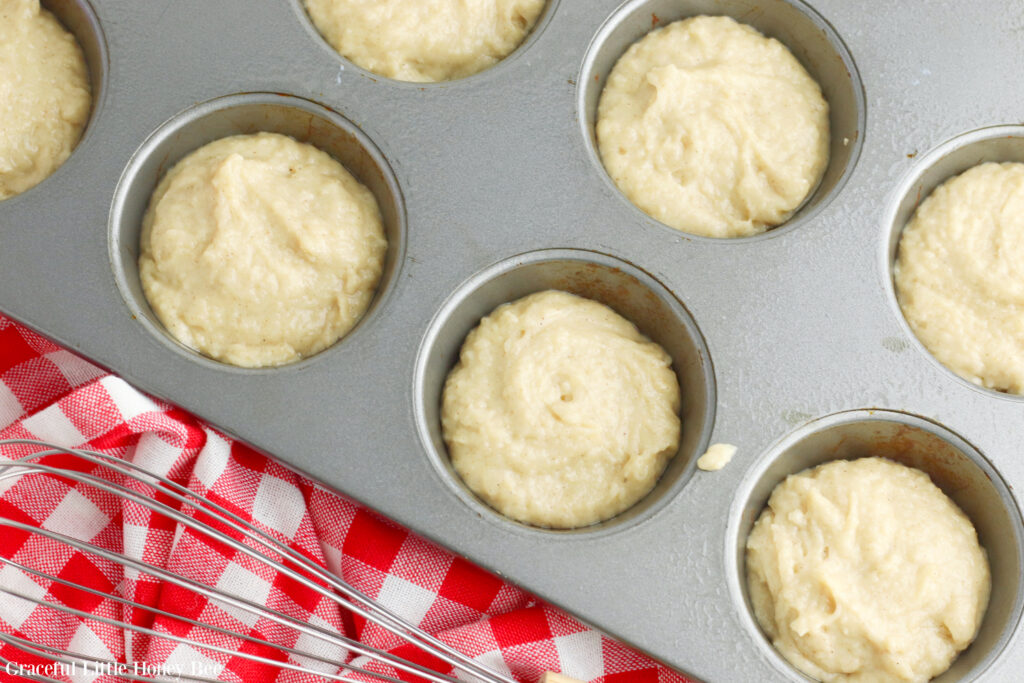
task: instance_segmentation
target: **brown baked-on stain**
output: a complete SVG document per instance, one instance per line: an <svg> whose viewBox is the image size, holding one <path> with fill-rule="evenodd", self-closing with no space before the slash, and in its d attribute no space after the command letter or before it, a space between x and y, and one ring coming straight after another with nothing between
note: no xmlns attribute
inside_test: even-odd
<svg viewBox="0 0 1024 683"><path fill-rule="evenodd" d="M364 152L362 145L354 134L331 123L314 116L310 120L308 133L310 142L335 158L361 182L372 189L387 187L386 178L383 171L369 155ZM338 152L353 149L359 150L354 154L347 154L344 159ZM382 203L387 198L378 196L378 202Z"/></svg>
<svg viewBox="0 0 1024 683"><path fill-rule="evenodd" d="M591 263L579 264L577 271L555 280L554 287L605 304L634 324L648 337L655 339L663 336L657 333L666 329L672 322L673 314L651 290L634 277L617 268Z"/></svg>
<svg viewBox="0 0 1024 683"><path fill-rule="evenodd" d="M651 16L652 17L652 21L651 23L653 29L655 27L660 23L661 19L654 13L653 12Z"/></svg>
<svg viewBox="0 0 1024 683"><path fill-rule="evenodd" d="M941 437L907 425L899 425L894 434L877 434L865 441L859 437L844 437L835 449L837 453L844 453L843 457L858 457L879 456L924 471L939 488L953 499L963 492L976 493L976 480L964 472L964 465L968 458Z"/></svg>

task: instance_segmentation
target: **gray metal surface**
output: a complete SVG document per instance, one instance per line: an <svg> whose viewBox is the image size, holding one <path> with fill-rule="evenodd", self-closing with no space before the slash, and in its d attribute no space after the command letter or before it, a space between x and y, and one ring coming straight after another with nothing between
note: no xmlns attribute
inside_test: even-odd
<svg viewBox="0 0 1024 683"><path fill-rule="evenodd" d="M711 681L801 680L771 649L749 616L742 584L742 537L773 481L817 458L799 444L826 444L836 425L870 441L890 438L877 424L904 423L916 445L936 434L952 445L951 469L970 482L993 476L994 484L950 492L965 499L992 557L999 609L990 610L980 637L946 679L1013 680L1024 665L1024 646L1014 634L1020 614L1021 516L1007 488L1024 486L1024 401L974 388L937 364L911 335L894 301L890 269L895 232L921 193L974 158L1024 159L1024 139L1016 129L967 136L930 156L924 153L969 130L1021 121L1024 101L1016 76L1024 59L1024 6L1015 0L968 3L928 0L873 4L815 0L809 21L826 41L804 26L804 5L719 0L627 3L633 17L611 19L620 0L556 0L524 47L493 69L463 81L421 86L372 77L334 54L313 30L297 0L179 0L165 3L92 0L102 38L82 37L102 85L91 125L69 162L38 187L0 204L0 309L127 378L142 389L181 405L279 459L457 551L696 677ZM545 249L580 250L556 254L563 267L594 251L599 268L621 261L664 307L668 317L646 322L652 335L684 334L700 356L677 350L705 382L690 400L702 424L656 499L624 522L566 534L513 525L477 504L453 481L437 451L431 392L451 355L442 348L484 301L530 288L520 265L546 261ZM393 263L373 310L350 336L316 358L277 370L245 371L202 360L166 339L131 292L132 215L137 215L156 174L183 151L159 137L172 130L198 142L220 126L250 127L253 118L204 117L218 98L246 93L284 93L325 106L297 108L330 123L337 115L352 123L377 151L353 152L392 204ZM820 80L833 102L834 161L820 189L789 225L758 238L724 241L688 237L647 218L620 196L596 162L586 129L594 96L578 79L602 78L603 42L635 27L694 11L734 14L783 38ZM737 458L721 473L694 472L691 460L709 440L739 445ZM80 34L90 30L77 1L50 2ZM279 110L285 97L260 95L235 101ZM851 72L829 35L830 23L857 67ZM589 286L597 296L611 266ZM839 412L879 408L895 414ZM336 144L349 151L355 135ZM166 160L144 156L159 148Z"/></svg>

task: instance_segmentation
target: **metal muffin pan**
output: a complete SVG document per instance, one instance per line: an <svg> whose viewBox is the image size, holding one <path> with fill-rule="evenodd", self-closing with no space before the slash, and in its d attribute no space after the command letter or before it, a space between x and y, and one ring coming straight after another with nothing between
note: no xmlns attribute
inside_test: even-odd
<svg viewBox="0 0 1024 683"><path fill-rule="evenodd" d="M50 179L0 205L0 309L154 393L188 409L273 456L457 551L697 678L712 681L803 680L770 646L749 611L743 577L743 541L770 488L785 475L829 458L879 451L924 467L971 516L993 562L993 600L978 639L941 680L1012 680L1024 665L1024 647L1017 632L1021 611L1022 522L1014 488L1024 484L1024 400L971 386L935 362L911 334L894 300L891 269L901 225L922 196L945 178L981 160L1024 160L1024 135L1018 128L991 128L1022 120L1013 68L1024 60L1024 10L1013 0L967 5L916 0L869 9L839 0L676 0L553 1L524 46L494 68L460 81L429 85L401 83L369 74L333 53L313 29L298 0L149 3L54 1L48 5L78 34L90 63L96 94L91 122L77 150ZM346 163L381 199L392 243L382 289L361 324L334 347L305 361L271 370L243 370L207 360L169 340L139 295L133 264L139 219L159 174L195 146L221 135L260 129L288 132L322 146ZM437 421L439 390L462 335L493 305L553 284L606 301L668 347L684 386L686 431L679 455L654 493L630 512L597 528L554 533L513 523L487 509L461 486L447 467ZM591 123L602 80L621 49L648 27L700 12L732 15L785 42L821 84L832 105L833 159L818 190L786 225L761 236L736 240L697 238L670 229L636 210L610 183L595 154ZM731 465L716 474L694 470L694 459L708 443L723 441L740 447Z"/></svg>

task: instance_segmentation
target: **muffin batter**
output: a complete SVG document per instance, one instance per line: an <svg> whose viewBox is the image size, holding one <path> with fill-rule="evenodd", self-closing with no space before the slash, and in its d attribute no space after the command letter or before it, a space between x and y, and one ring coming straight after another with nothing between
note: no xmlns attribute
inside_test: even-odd
<svg viewBox="0 0 1024 683"><path fill-rule="evenodd" d="M0 200L6 199L33 187L54 172L68 157L80 138L91 110L90 84L84 56L75 38L62 27L50 12L40 8L39 0L0 0Z"/></svg>
<svg viewBox="0 0 1024 683"><path fill-rule="evenodd" d="M582 527L613 517L643 498L651 489L678 448L680 436L680 389L667 352L641 334L635 326L602 304L560 291L545 291L496 308L466 337L458 364L447 378L443 396L442 425L452 463L468 487L494 508L509 517L538 526L564 528Z"/></svg>
<svg viewBox="0 0 1024 683"><path fill-rule="evenodd" d="M698 458L697 464L698 468L704 471L718 471L722 469L731 462L737 451L737 446L731 444L719 443L711 445L703 455Z"/></svg>
<svg viewBox="0 0 1024 683"><path fill-rule="evenodd" d="M404 81L427 82L460 79L492 66L516 49L533 27L545 5L545 0L364 0L306 0L307 11L319 31L338 53L365 69L383 76Z"/></svg>
<svg viewBox="0 0 1024 683"><path fill-rule="evenodd" d="M959 375L980 386L1016 394L1024 394L1024 163L986 163L971 169L939 186L918 208L902 234L894 274L898 300L909 325L923 344L938 360Z"/></svg>
<svg viewBox="0 0 1024 683"><path fill-rule="evenodd" d="M944 671L976 635L988 603L991 580L986 555L968 518L920 471L877 457L834 462L789 477L775 489L747 541L747 578L755 616L776 647L793 665L821 681L881 682L926 681Z"/></svg>
<svg viewBox="0 0 1024 683"><path fill-rule="evenodd" d="M826 167L829 154L829 109L818 85L783 45L730 18L701 16L676 22L654 31L630 47L613 68L600 99L596 132L601 158L612 180L632 202L655 219L684 232L713 237L736 237L756 234L785 221L816 187Z"/></svg>
<svg viewBox="0 0 1024 683"><path fill-rule="evenodd" d="M186 345L217 360L245 367L282 365L316 353L333 344L354 326L370 303L378 283L387 246L378 205L372 194L327 153L279 134L261 133L220 139L190 154L171 169L157 186L144 219L139 264L142 287L154 311L171 334Z"/></svg>

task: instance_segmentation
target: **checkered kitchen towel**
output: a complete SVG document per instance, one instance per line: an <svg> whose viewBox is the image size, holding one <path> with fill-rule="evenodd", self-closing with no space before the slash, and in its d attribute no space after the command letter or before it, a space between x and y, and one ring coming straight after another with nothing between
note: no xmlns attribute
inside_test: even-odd
<svg viewBox="0 0 1024 683"><path fill-rule="evenodd" d="M231 440L182 411L142 395L120 380L0 315L0 439L38 439L68 447L83 447L128 459L208 497L267 530L388 607L470 656L531 683L548 669L587 681L610 683L682 682L686 679L590 629L517 588ZM51 477L25 477L16 483L0 482L0 515L89 541L257 599L293 616L449 673L442 665L374 625L339 610L333 602L181 530L142 507L100 495L94 489ZM229 682L302 681L302 676L165 640L132 635L94 620L64 615L0 593L0 631L31 641L130 664L138 662L157 672L200 666L204 675ZM185 598L147 575L129 575L119 566L65 548L57 554L37 534L0 530L0 554L95 587L104 594L121 593L143 604L158 605ZM0 586L99 615L124 618L119 605L106 598L47 584L5 564L0 570ZM247 614L227 614L190 592L188 613L253 631L279 645L297 645L260 623L246 623ZM38 672L47 663L4 645L0 656ZM118 676L79 671L56 679L110 682ZM344 650L320 644L318 653L339 662L351 658ZM29 453L28 447L2 446L0 459ZM129 617L172 630L181 625L154 622L148 613ZM9 665L0 680L20 680Z"/></svg>

